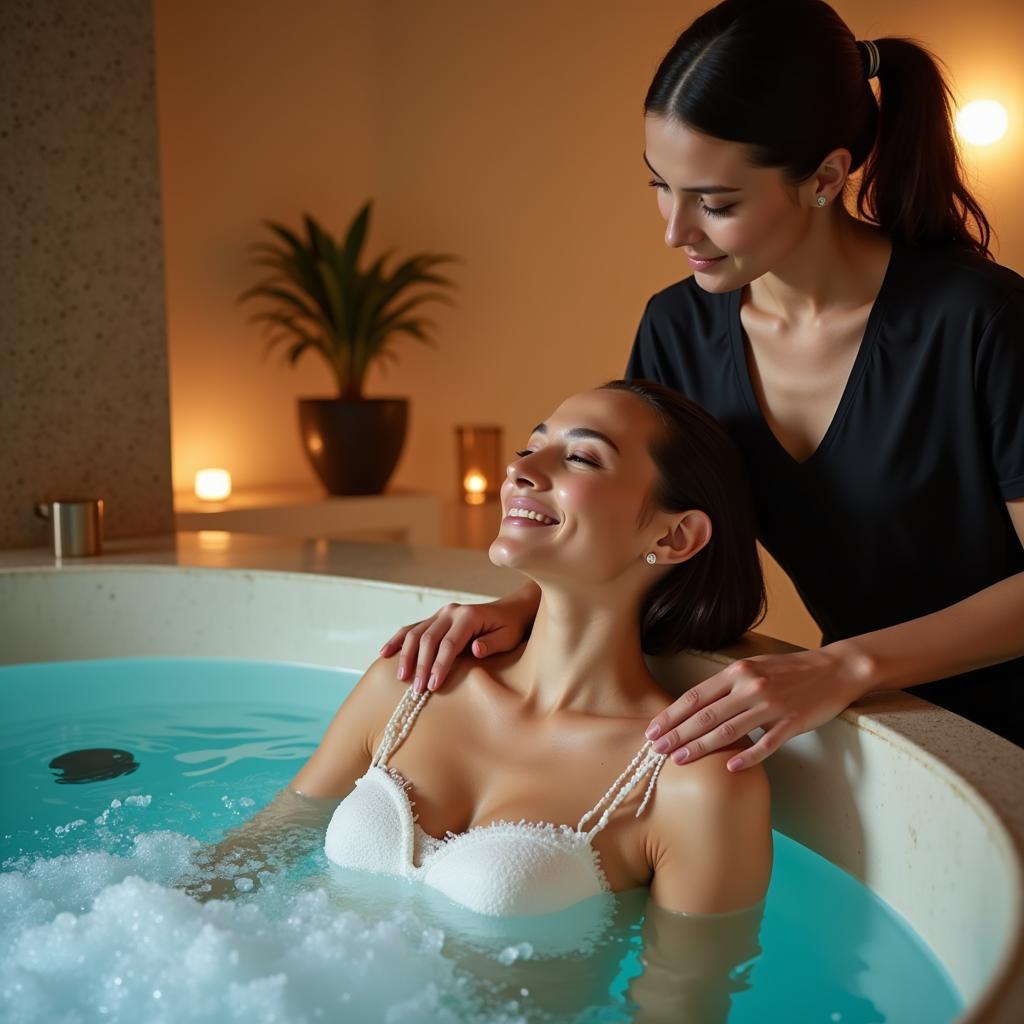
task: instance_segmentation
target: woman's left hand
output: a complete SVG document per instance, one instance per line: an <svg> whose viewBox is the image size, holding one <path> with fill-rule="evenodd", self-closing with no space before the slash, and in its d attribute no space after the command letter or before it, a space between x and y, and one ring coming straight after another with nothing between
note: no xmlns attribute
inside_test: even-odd
<svg viewBox="0 0 1024 1024"><path fill-rule="evenodd" d="M689 762L730 744L759 727L766 731L751 747L731 759L726 767L733 772L761 762L791 738L829 722L870 689L868 666L863 657L853 657L834 644L821 649L777 655L755 656L739 660L693 687L652 720L647 735L657 752L670 754L677 763Z"/></svg>

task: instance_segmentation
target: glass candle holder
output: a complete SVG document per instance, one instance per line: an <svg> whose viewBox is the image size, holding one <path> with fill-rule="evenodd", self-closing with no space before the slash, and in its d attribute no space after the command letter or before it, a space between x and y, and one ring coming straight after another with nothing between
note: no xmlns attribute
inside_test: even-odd
<svg viewBox="0 0 1024 1024"><path fill-rule="evenodd" d="M471 505L480 505L497 498L503 477L502 460L502 427L492 425L457 425L456 430L458 473L458 488L464 502Z"/></svg>

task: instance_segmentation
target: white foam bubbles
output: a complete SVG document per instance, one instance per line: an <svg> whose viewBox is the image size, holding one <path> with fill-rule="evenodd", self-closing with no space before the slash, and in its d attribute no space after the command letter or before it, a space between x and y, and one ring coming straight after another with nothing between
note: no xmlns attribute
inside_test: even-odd
<svg viewBox="0 0 1024 1024"><path fill-rule="evenodd" d="M242 1020L249 1024L305 1024L321 1020L378 1020L398 1023L521 1020L519 1012L483 1014L467 975L442 954L444 930L428 926L413 910L397 909L381 920L371 920L343 906L323 888L275 890L272 882L240 901L199 903L169 884L189 870L196 841L167 831L138 835L128 856L89 851L52 858L23 859L0 877L0 1020L20 1024L66 1020L188 1024Z"/></svg>
<svg viewBox="0 0 1024 1024"><path fill-rule="evenodd" d="M496 958L498 962L504 965L509 965L521 959L525 960L529 959L533 956L534 950L531 943L523 941L515 945L507 946L500 951Z"/></svg>

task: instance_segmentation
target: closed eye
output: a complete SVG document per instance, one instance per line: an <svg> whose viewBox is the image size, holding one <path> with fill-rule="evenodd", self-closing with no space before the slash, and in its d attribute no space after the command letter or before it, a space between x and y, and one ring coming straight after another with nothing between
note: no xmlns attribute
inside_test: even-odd
<svg viewBox="0 0 1024 1024"><path fill-rule="evenodd" d="M576 461L596 468L600 468L599 464L583 457L575 453L566 457L566 461ZM534 450L527 449L520 451L515 451L514 454L521 458L533 453Z"/></svg>
<svg viewBox="0 0 1024 1024"><path fill-rule="evenodd" d="M705 213L710 216L724 216L737 204L731 204L721 207L710 207L705 204L701 197L698 201L699 208ZM652 187L660 190L669 191L668 185L664 182L653 179L647 183Z"/></svg>

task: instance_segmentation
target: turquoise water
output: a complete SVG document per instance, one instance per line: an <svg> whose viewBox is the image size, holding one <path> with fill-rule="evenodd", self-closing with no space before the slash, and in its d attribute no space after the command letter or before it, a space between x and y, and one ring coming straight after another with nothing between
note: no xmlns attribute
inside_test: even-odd
<svg viewBox="0 0 1024 1024"><path fill-rule="evenodd" d="M859 883L810 851L776 832L773 878L760 923L670 916L647 906L645 890L597 898L563 913L526 921L479 918L420 886L338 870L315 847L284 875L263 874L259 888L227 901L194 902L173 884L190 869L192 853L251 816L285 786L317 744L330 716L358 677L356 673L291 664L205 659L126 659L0 667L4 719L0 724L0 1020L6 1021L341 1021L696 1021L944 1024L962 1005L948 975L905 923ZM82 748L111 748L129 753L137 765L130 773L81 784L60 783L52 759Z"/></svg>

